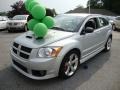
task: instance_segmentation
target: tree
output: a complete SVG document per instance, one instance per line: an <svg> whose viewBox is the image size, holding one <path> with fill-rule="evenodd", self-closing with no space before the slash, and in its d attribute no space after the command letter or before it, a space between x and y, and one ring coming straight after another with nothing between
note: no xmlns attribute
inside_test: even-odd
<svg viewBox="0 0 120 90"><path fill-rule="evenodd" d="M0 16L7 16L7 12L0 12Z"/></svg>
<svg viewBox="0 0 120 90"><path fill-rule="evenodd" d="M21 5L20 1L18 2L17 2L12 5L11 4L12 10L8 12L8 17L12 18L13 16L18 15L29 14L29 13L25 8L25 4L23 2ZM56 12L55 9L52 9L46 8L46 10L47 14L46 12L47 16L54 16L58 14Z"/></svg>
<svg viewBox="0 0 120 90"><path fill-rule="evenodd" d="M12 17L16 15L28 14L28 12L26 11L24 3L23 4L22 3L20 7L20 4L21 3L18 2L14 3L12 6L11 4L12 10L8 12L8 17Z"/></svg>
<svg viewBox="0 0 120 90"><path fill-rule="evenodd" d="M80 3L77 7L76 5L76 8L79 8L83 9L84 8Z"/></svg>
<svg viewBox="0 0 120 90"><path fill-rule="evenodd" d="M87 2L87 9L89 7L89 4L90 4L90 6L91 8L101 8L97 5L98 0L88 0L88 2ZM90 3L89 3L90 2Z"/></svg>
<svg viewBox="0 0 120 90"><path fill-rule="evenodd" d="M87 9L89 5L89 1L90 1L90 4L91 8L101 8L109 10L114 12L120 14L120 9L119 11L120 5L120 1L118 0L102 0L103 2L104 3L102 7L99 7L97 4L97 2L100 0L89 0L88 2L87 5Z"/></svg>

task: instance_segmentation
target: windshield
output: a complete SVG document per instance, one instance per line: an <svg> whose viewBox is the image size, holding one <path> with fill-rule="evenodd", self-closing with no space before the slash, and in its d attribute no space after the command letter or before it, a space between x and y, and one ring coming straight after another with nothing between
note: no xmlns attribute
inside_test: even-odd
<svg viewBox="0 0 120 90"><path fill-rule="evenodd" d="M18 16L14 16L12 20L26 20L27 19L27 15L16 15Z"/></svg>
<svg viewBox="0 0 120 90"><path fill-rule="evenodd" d="M53 29L65 31L72 32L77 32L79 29L84 19L84 17L79 16L65 15L59 15L54 18L55 20L55 27L54 25Z"/></svg>

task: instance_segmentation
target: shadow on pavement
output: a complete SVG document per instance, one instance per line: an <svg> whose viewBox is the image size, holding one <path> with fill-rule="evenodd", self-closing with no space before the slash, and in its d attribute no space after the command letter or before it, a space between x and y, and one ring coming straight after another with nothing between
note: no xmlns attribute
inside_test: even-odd
<svg viewBox="0 0 120 90"><path fill-rule="evenodd" d="M106 52L108 53L102 52L96 55L96 56L80 66L79 69L75 75L69 79L65 80L63 80L56 78L51 79L47 80L42 80L42 81L40 80L38 81L30 79L26 77L19 73L10 66L0 71L0 90L18 90L16 89L25 90L36 90L34 89L41 90L74 90L85 82L89 80L98 70L102 68L105 63L110 60L109 57L110 59L111 52ZM88 65L88 69L84 69L83 66L87 64Z"/></svg>
<svg viewBox="0 0 120 90"><path fill-rule="evenodd" d="M9 35L13 35L25 33L23 30L19 31L21 30L17 31L17 30L13 32L8 32L8 30L2 30L4 31L0 31L0 35L8 36Z"/></svg>

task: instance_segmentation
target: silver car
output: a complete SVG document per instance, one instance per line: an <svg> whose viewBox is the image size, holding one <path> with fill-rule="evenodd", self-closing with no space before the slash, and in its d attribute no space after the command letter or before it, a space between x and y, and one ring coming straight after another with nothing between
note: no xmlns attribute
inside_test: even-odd
<svg viewBox="0 0 120 90"><path fill-rule="evenodd" d="M4 16L0 16L0 30L4 30L7 29L7 23L9 19L8 18Z"/></svg>
<svg viewBox="0 0 120 90"><path fill-rule="evenodd" d="M115 30L116 30L115 19L117 18L114 16L106 16L107 20L112 24L112 29Z"/></svg>
<svg viewBox="0 0 120 90"><path fill-rule="evenodd" d="M120 29L120 16L117 16L114 21L115 23L115 27L116 29Z"/></svg>
<svg viewBox="0 0 120 90"><path fill-rule="evenodd" d="M10 19L8 22L8 32L12 32L22 30L27 31L27 21L28 15L17 15L13 17L11 21Z"/></svg>
<svg viewBox="0 0 120 90"><path fill-rule="evenodd" d="M80 64L86 61L100 52L104 50L104 51L108 51L111 49L112 37L112 27L110 23L101 15L87 14L62 14L64 15L59 15L54 18L55 20L55 26L51 29L49 31L47 35L42 39L35 38L34 34L30 31L29 31L18 37L14 40L11 46L11 48L12 66L21 73L26 76L33 79L40 80L47 79L59 76L61 78L65 79L69 78L75 74Z"/></svg>

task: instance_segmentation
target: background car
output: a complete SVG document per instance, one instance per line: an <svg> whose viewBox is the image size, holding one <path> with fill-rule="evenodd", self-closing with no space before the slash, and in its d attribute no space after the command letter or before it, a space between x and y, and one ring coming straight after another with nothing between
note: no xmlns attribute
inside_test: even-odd
<svg viewBox="0 0 120 90"><path fill-rule="evenodd" d="M115 19L117 17L113 16L106 16L107 20L111 23L113 31L114 30L116 30Z"/></svg>
<svg viewBox="0 0 120 90"><path fill-rule="evenodd" d="M115 23L115 27L118 31L120 28L120 16L117 16L114 21Z"/></svg>
<svg viewBox="0 0 120 90"><path fill-rule="evenodd" d="M8 23L8 32L11 32L21 30L27 31L28 29L26 23L27 25L27 19L29 15L17 15L13 17Z"/></svg>
<svg viewBox="0 0 120 90"><path fill-rule="evenodd" d="M4 16L0 16L0 30L4 30L7 29L7 23L9 19L8 18Z"/></svg>

